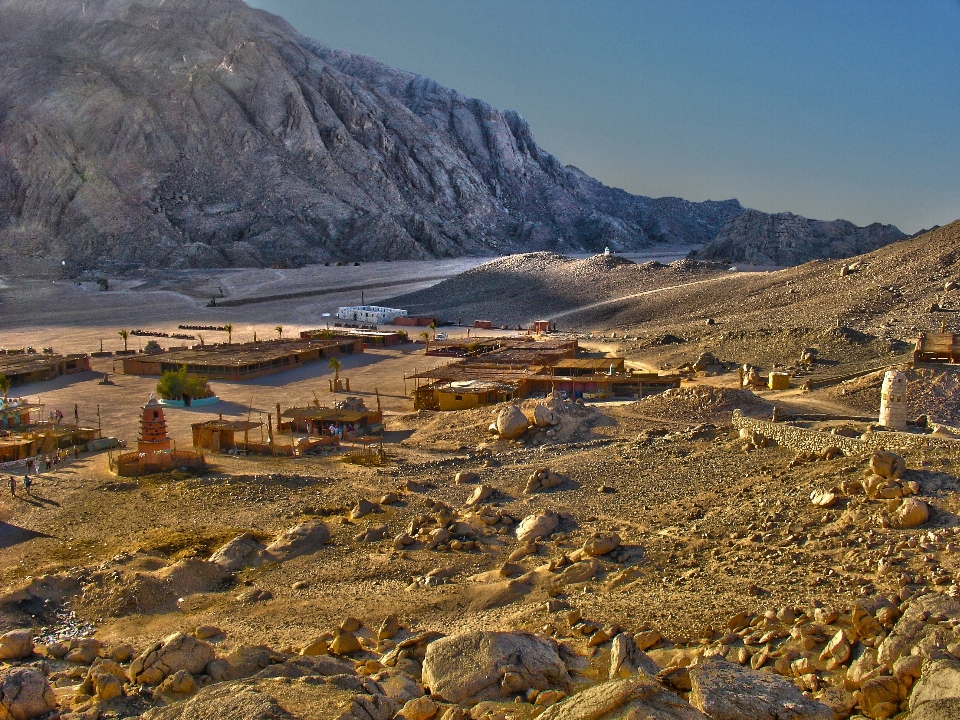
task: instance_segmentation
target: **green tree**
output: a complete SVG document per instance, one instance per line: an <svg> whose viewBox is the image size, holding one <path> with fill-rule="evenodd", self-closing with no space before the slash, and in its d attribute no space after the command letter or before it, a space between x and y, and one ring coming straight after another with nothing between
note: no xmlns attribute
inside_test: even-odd
<svg viewBox="0 0 960 720"><path fill-rule="evenodd" d="M433 333L435 339L436 331L436 322L431 322L429 326L430 331Z"/></svg>
<svg viewBox="0 0 960 720"><path fill-rule="evenodd" d="M185 394L192 399L202 399L213 395L207 378L187 372L187 368L184 364L178 371L168 371L164 372L157 384L156 391L162 399L173 400L180 400Z"/></svg>
<svg viewBox="0 0 960 720"><path fill-rule="evenodd" d="M334 383L334 388L339 388L339 370L341 366L339 359L335 357L331 357L328 363L328 367L334 370L335 374Z"/></svg>
<svg viewBox="0 0 960 720"><path fill-rule="evenodd" d="M12 380L8 376L4 375L0 375L0 392L2 392L4 400L6 400L8 396L10 388L12 384Z"/></svg>
<svg viewBox="0 0 960 720"><path fill-rule="evenodd" d="M223 326L228 335L228 344L232 344L232 332L233 328L232 324L228 323Z"/></svg>
<svg viewBox="0 0 960 720"><path fill-rule="evenodd" d="M121 329L117 334L122 338L124 345L124 352L126 353L128 350L128 342L129 332L125 329Z"/></svg>
<svg viewBox="0 0 960 720"><path fill-rule="evenodd" d="M421 338L427 347L429 345L430 335L429 331L424 331L420 333L420 338Z"/></svg>
<svg viewBox="0 0 960 720"><path fill-rule="evenodd" d="M282 339L283 333L283 326L279 325L275 327L275 331L276 331L280 339Z"/></svg>

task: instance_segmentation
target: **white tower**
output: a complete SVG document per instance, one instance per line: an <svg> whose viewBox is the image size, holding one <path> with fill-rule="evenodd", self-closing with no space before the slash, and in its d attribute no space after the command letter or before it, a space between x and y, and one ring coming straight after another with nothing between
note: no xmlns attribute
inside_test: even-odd
<svg viewBox="0 0 960 720"><path fill-rule="evenodd" d="M905 430L907 425L906 400L906 377L903 372L891 370L885 373L881 393L881 399L879 419L879 424L885 427L896 430Z"/></svg>

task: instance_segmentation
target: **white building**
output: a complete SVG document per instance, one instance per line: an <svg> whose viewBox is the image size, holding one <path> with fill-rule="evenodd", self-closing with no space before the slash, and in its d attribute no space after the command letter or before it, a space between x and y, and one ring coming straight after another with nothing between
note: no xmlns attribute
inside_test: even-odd
<svg viewBox="0 0 960 720"><path fill-rule="evenodd" d="M406 310L376 306L371 306L363 305L361 306L340 307L337 314L337 318L344 321L368 324L390 324L398 317L404 317L408 314Z"/></svg>

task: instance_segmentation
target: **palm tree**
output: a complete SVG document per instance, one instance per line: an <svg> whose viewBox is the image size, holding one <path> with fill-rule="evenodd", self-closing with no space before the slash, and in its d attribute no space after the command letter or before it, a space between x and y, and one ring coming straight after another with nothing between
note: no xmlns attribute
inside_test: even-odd
<svg viewBox="0 0 960 720"><path fill-rule="evenodd" d="M283 326L279 325L275 327L275 331L276 331L280 339L282 339L283 331Z"/></svg>
<svg viewBox="0 0 960 720"><path fill-rule="evenodd" d="M232 343L232 332L233 328L232 324L229 323L224 325L224 329L228 334L228 345Z"/></svg>
<svg viewBox="0 0 960 720"><path fill-rule="evenodd" d="M339 388L339 370L341 366L339 359L335 357L331 357L328 363L328 367L332 368L335 372L334 385L335 390Z"/></svg>
<svg viewBox="0 0 960 720"><path fill-rule="evenodd" d="M428 331L424 331L420 333L420 337L424 342L426 347L427 345L428 348L430 338L430 334Z"/></svg>
<svg viewBox="0 0 960 720"><path fill-rule="evenodd" d="M8 376L4 375L0 375L0 391L2 391L3 397L5 401L8 396L9 391L12 384L12 380Z"/></svg>
<svg viewBox="0 0 960 720"><path fill-rule="evenodd" d="M124 353L126 353L128 349L128 340L129 334L126 329L121 329L123 330L118 331L118 334L122 339L124 343Z"/></svg>
<svg viewBox="0 0 960 720"><path fill-rule="evenodd" d="M431 322L429 326L429 328L432 332L435 338L436 332L436 322Z"/></svg>

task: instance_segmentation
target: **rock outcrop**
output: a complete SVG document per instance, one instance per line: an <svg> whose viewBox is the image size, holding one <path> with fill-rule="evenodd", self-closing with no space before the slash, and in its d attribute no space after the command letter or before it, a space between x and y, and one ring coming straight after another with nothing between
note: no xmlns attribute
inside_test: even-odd
<svg viewBox="0 0 960 720"><path fill-rule="evenodd" d="M158 684L168 676L180 670L184 670L196 676L204 672L208 663L215 659L215 651L211 645L182 633L175 633L165 638L162 643L156 643L148 648L130 664L129 675L132 682L151 685Z"/></svg>
<svg viewBox="0 0 960 720"><path fill-rule="evenodd" d="M845 220L825 221L813 220L790 213L769 214L756 210L747 210L727 222L714 239L695 252L696 259L732 263L750 263L760 265L797 265L816 259L849 257L869 252L908 237L894 226L875 223L861 228Z"/></svg>
<svg viewBox="0 0 960 720"><path fill-rule="evenodd" d="M299 34L282 19L233 0L95 0L66 6L54 0L0 0L0 60L6 70L0 83L0 257L13 272L76 272L92 268L298 265L332 259L413 259L538 249L629 250L660 242L704 243L714 237L724 222L744 211L738 201L692 203L676 198L650 199L605 186L539 148L524 118L441 86L427 78L391 68L368 57L331 50Z"/></svg>

